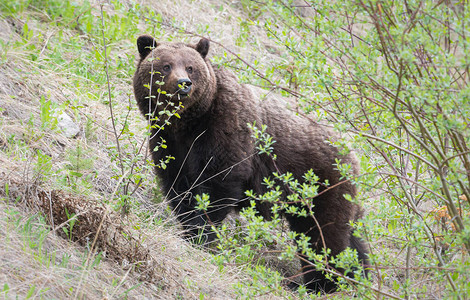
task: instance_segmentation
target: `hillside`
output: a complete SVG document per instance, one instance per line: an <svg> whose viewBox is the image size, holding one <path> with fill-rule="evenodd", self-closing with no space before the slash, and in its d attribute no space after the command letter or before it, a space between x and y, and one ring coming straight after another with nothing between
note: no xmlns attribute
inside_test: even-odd
<svg viewBox="0 0 470 300"><path fill-rule="evenodd" d="M365 208L364 218L353 225L369 245L371 280L339 278L343 289L330 297L386 298L467 299L469 292L470 207L469 62L470 11L467 4L424 1L409 4L313 1L201 1L197 0L125 1L0 0L0 295L7 299L21 298L148 299L289 299L327 297L289 289L285 277L298 283L301 271L295 255L308 241L294 242L282 220L262 221L250 210L243 211L242 217L230 216L220 231L221 243L207 250L182 240L180 227L167 206L154 173L147 144L149 127L136 106L132 87L137 55L136 38L145 32L163 41L197 42L202 36L211 40L210 60L234 72L240 80L288 96L297 102L296 111L334 126L343 138L336 146L345 151L355 149L363 172L355 179L347 175L347 166L337 165L360 191L355 200ZM355 255L347 252L339 262L359 268ZM324 268L321 256L317 268Z"/></svg>

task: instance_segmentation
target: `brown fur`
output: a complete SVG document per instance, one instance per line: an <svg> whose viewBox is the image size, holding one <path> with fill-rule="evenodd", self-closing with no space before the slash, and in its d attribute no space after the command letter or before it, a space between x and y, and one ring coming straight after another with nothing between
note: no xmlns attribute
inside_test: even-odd
<svg viewBox="0 0 470 300"><path fill-rule="evenodd" d="M354 155L340 156L337 149L327 142L336 139L336 134L325 126L298 115L286 108L285 99L252 86L240 84L233 74L221 68L214 67L206 57L210 43L203 39L196 46L179 43L157 43L151 36L140 36L137 43L141 57L134 78L134 89L137 102L144 115L157 116L163 107L181 102L184 106L179 112L180 119L173 116L164 130L153 129L150 141L151 149L155 149L162 139L166 140L167 148L151 152L156 163L170 155L175 158L166 169L156 168L157 175L161 178L164 190L168 195L170 205L188 233L188 237L193 238L202 232L206 242L213 241L214 235L208 228L207 223L219 224L232 209L240 209L249 203L243 192L250 189L259 194L266 192L261 180L276 171L293 173L295 178L302 180L304 173L311 169L323 181L328 180L331 186L340 182L340 174L335 168L335 158L340 158L343 163L351 163L356 174L358 169ZM347 222L357 219L360 213L358 206L344 199L343 194L356 195L355 185L346 182L314 198L314 214L320 226L327 247L336 255L349 246L358 250L360 259L366 261L365 250L361 241L351 235L351 229ZM258 155L252 133L246 123L267 124L267 132L275 139L274 152L277 156L275 163L267 155ZM319 251L323 248L318 228L312 217L302 218L286 214L292 229L311 237L312 247ZM304 276L309 289L330 292L335 290L335 284L325 279L324 275L303 263L311 271ZM211 206L205 214L195 209L196 203L194 196L203 193L210 194ZM270 206L266 203L257 203L257 208L263 216L269 218ZM192 81L190 91L180 92L185 88L177 85L178 80ZM148 84L157 80L164 82L161 86L152 84L152 101L150 101ZM167 117L152 121L153 124L163 125ZM170 97L156 93L158 88L174 96Z"/></svg>

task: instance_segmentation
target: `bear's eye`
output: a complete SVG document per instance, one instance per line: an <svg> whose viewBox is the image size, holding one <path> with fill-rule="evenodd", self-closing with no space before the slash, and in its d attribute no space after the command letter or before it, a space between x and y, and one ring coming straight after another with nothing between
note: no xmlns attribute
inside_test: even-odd
<svg viewBox="0 0 470 300"><path fill-rule="evenodd" d="M190 74L192 74L193 70L194 69L190 66L186 68L187 72Z"/></svg>
<svg viewBox="0 0 470 300"><path fill-rule="evenodd" d="M163 68L164 71L167 72L171 70L171 66L169 65L164 65Z"/></svg>

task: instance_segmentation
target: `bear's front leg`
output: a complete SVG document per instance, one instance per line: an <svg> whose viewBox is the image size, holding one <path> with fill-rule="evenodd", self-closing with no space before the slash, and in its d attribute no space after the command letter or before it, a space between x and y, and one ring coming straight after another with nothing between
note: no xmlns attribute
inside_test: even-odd
<svg viewBox="0 0 470 300"><path fill-rule="evenodd" d="M199 210L197 207L197 200L195 199L195 195L190 192L187 192L181 195L178 195L174 193L170 193L170 207L180 223L183 227L183 234L184 238L196 244L201 244L203 245L212 242L216 237L214 232L210 228L213 223L213 221L209 219L207 211Z"/></svg>
<svg viewBox="0 0 470 300"><path fill-rule="evenodd" d="M201 179L202 184L184 193L178 195L174 193L171 198L170 204L173 211L183 226L184 230L184 234L187 239L195 243L207 245L216 239L216 233L210 228L213 226L218 226L235 207L239 206L244 197L244 192L243 185L238 181L230 180L221 176L216 176ZM209 204L206 210L197 209L198 203L196 199L196 194L201 196L206 193L209 197Z"/></svg>

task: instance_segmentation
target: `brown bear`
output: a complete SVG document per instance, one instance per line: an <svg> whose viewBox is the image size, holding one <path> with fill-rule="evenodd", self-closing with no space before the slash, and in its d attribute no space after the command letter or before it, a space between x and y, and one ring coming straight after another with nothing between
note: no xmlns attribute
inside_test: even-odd
<svg viewBox="0 0 470 300"><path fill-rule="evenodd" d="M357 219L361 211L360 207L344 198L343 194L356 195L355 185L342 179L340 173L335 167L335 158L352 165L355 175L358 169L355 157L351 154L341 156L331 142L337 135L327 127L295 113L286 107L286 99L250 85L240 84L235 76L222 68L213 66L208 59L209 41L203 38L195 45L158 42L151 36L143 35L138 38L137 44L140 57L133 81L136 100L141 111L152 123L150 146L154 162L158 165L161 160L173 157L164 169L157 166L156 170L173 211L185 229L189 238L204 238L205 243L213 241L216 235L210 229L210 225L217 225L233 210L238 210L249 205L251 201L245 195L245 191L250 190L257 194L263 194L268 189L262 184L263 178L272 176L273 172L290 172L301 182L305 173L311 169L324 182L329 181L329 187L321 186L318 195L313 199L314 205L313 210L315 218L294 216L284 213L292 230L310 237L311 247L320 253L325 246L331 250L331 255L336 255L348 247L356 249L360 260L366 263L366 252L363 242L352 235L352 229L348 223ZM304 277L307 288L314 291L333 292L336 288L335 283L327 279L307 261L302 260ZM265 154L258 154L252 132L247 124L267 124L267 133L274 138L273 152L277 157L276 161ZM197 202L195 196L205 193L210 196L210 205L206 212L196 209ZM269 218L271 204L258 202L257 208L264 217ZM170 116L166 111L177 108L177 115ZM284 197L290 192L285 187ZM164 140L166 147L159 147Z"/></svg>

